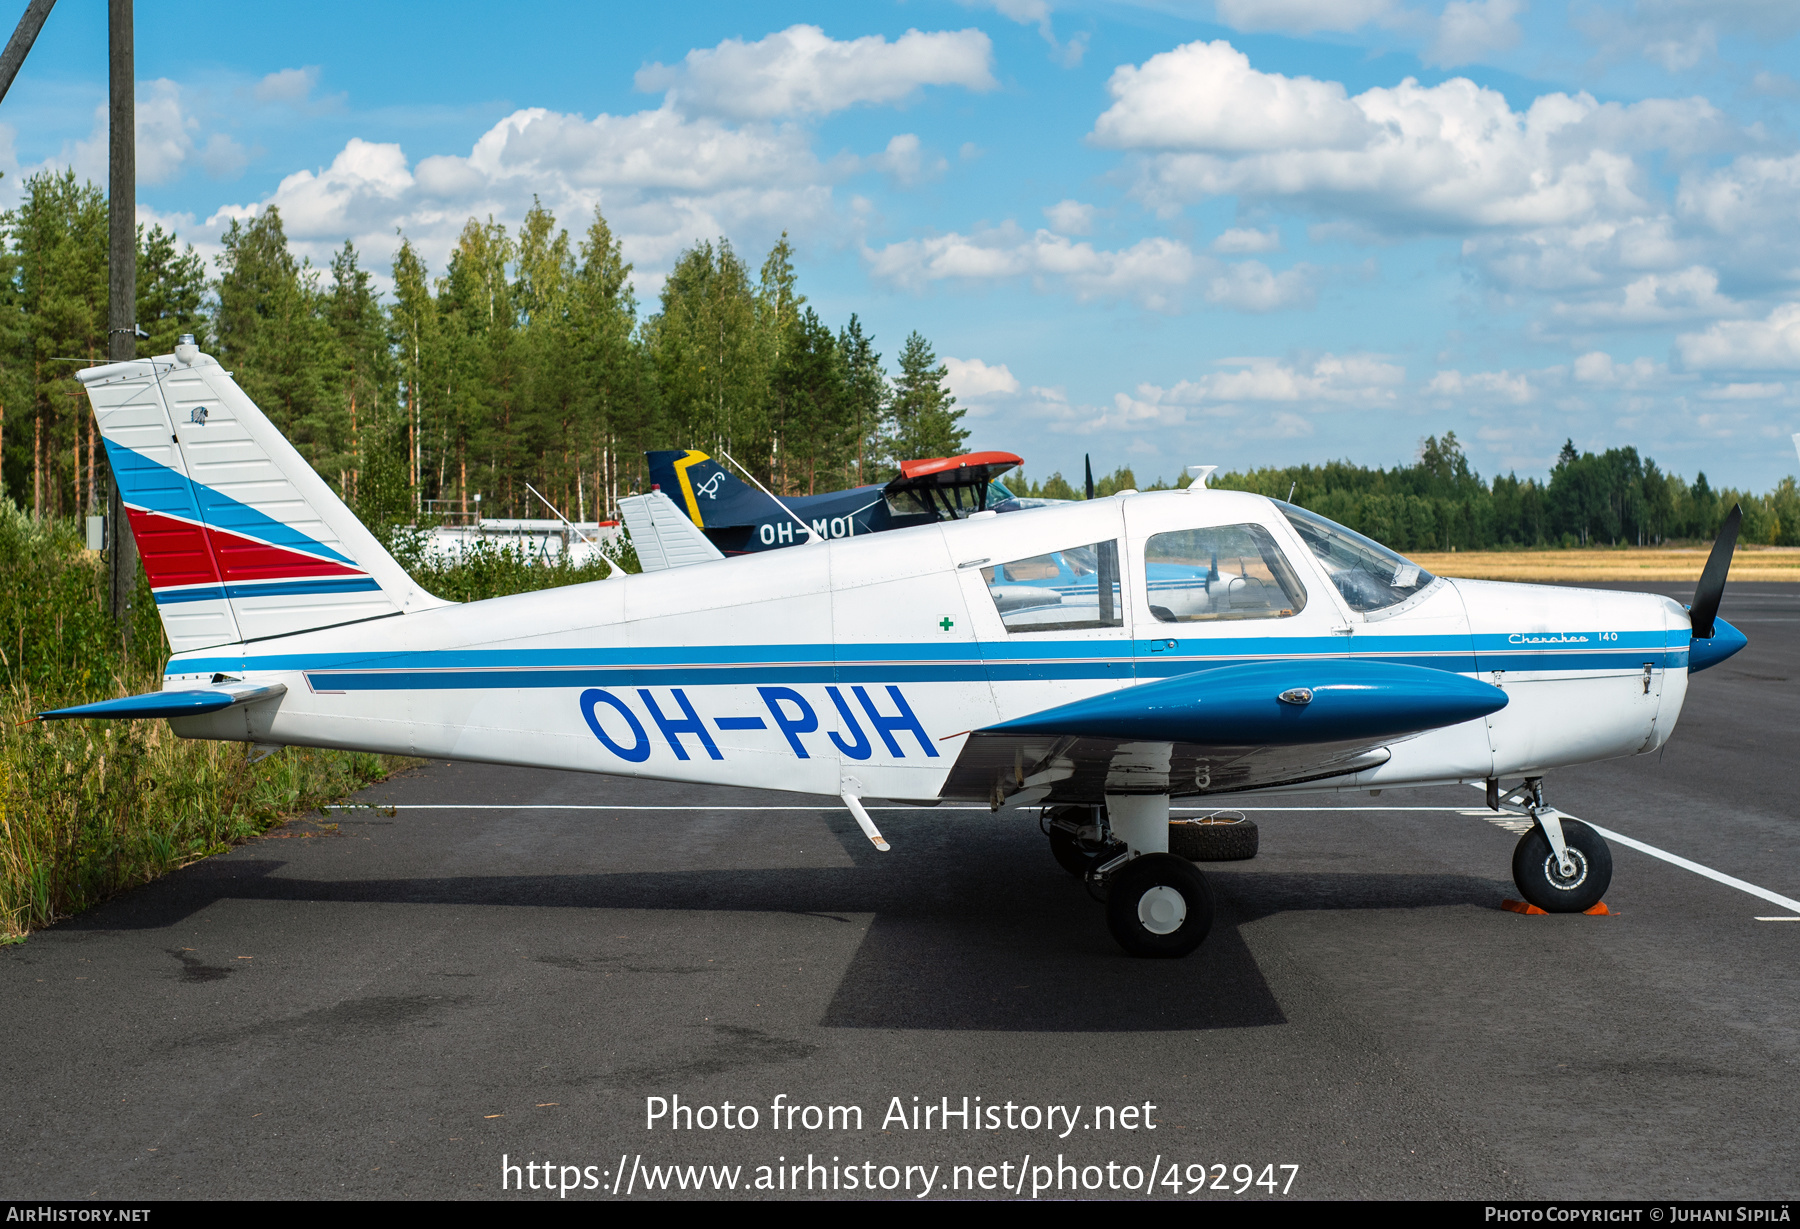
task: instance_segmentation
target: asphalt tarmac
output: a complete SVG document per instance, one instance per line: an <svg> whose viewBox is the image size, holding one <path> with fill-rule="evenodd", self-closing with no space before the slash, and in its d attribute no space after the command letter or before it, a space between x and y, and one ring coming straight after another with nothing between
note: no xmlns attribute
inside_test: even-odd
<svg viewBox="0 0 1800 1229"><path fill-rule="evenodd" d="M437 762L365 792L370 809L296 823L0 951L0 1198L469 1197L556 1199L794 1196L964 1197L1786 1198L1797 1191L1800 1088L1800 923L1756 920L1800 913L1619 844L1607 918L1506 913L1514 833L1491 819L1474 789L1242 798L1263 833L1257 859L1210 868L1219 917L1204 948L1180 962L1124 957L1080 884L1058 870L1033 820L944 808L876 811L894 851L876 853L835 801ZM1666 752L1552 774L1549 799L1564 811L1787 897L1799 897L1800 586L1732 585L1723 612L1751 637L1747 651L1696 679Z"/></svg>

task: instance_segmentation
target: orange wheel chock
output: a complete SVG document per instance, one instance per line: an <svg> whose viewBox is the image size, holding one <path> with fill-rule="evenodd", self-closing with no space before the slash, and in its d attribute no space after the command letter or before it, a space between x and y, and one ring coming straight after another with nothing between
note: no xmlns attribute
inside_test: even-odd
<svg viewBox="0 0 1800 1229"><path fill-rule="evenodd" d="M1524 915L1547 915L1547 911L1523 901L1510 899L1505 899L1500 906L1504 910ZM1611 912L1603 901L1582 912L1588 916L1612 916Z"/></svg>

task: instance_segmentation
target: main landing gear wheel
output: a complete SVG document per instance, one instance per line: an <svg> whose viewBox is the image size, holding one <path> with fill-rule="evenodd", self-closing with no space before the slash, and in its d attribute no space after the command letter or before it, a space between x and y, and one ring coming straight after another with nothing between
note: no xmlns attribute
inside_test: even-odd
<svg viewBox="0 0 1800 1229"><path fill-rule="evenodd" d="M1130 955L1146 957L1181 957L1196 949L1207 936L1213 920L1213 899L1202 875L1189 861L1172 854L1155 853L1136 857L1111 874L1106 903L1107 924L1116 941Z"/></svg>
<svg viewBox="0 0 1800 1229"><path fill-rule="evenodd" d="M1512 867L1515 884L1525 900L1549 913L1580 913L1600 902L1611 881L1612 865L1610 850L1604 839L1585 823L1564 816L1560 821L1564 841L1572 864L1572 873L1564 874L1542 828L1535 826L1521 837L1513 856Z"/></svg>

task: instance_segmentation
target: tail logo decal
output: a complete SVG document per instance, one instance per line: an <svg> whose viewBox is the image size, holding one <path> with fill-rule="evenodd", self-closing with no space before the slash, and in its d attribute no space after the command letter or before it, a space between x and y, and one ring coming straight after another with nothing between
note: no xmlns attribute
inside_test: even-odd
<svg viewBox="0 0 1800 1229"><path fill-rule="evenodd" d="M377 582L343 555L295 529L130 449L107 442L107 448L150 585L159 605L263 596L294 596L379 590Z"/></svg>

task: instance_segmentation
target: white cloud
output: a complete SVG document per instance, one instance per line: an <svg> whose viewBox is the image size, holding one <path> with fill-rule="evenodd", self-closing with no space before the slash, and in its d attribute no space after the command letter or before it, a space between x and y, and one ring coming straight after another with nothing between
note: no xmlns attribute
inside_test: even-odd
<svg viewBox="0 0 1800 1229"><path fill-rule="evenodd" d="M1397 404L1405 378L1404 369L1376 355L1326 355L1307 363L1293 363L1270 357L1248 357L1219 360L1221 370L1167 387L1146 382L1127 392L1115 393L1109 405L1076 407L1064 400L1039 399L1034 411L1056 431L1082 434L1165 431L1204 421L1207 438L1216 440L1221 423L1231 424L1230 435L1244 439L1297 438L1312 435L1313 423L1299 411L1379 410Z"/></svg>
<svg viewBox="0 0 1800 1229"><path fill-rule="evenodd" d="M1206 295L1207 301L1253 312L1264 312L1298 306L1309 306L1317 299L1310 266L1302 264L1276 274L1261 262L1252 260L1229 265L1208 281Z"/></svg>
<svg viewBox="0 0 1800 1229"><path fill-rule="evenodd" d="M1764 400L1785 396L1788 386L1778 382L1764 383L1730 383L1703 390L1697 395L1702 399L1712 401Z"/></svg>
<svg viewBox="0 0 1800 1229"><path fill-rule="evenodd" d="M1208 302L1242 311L1261 312L1312 305L1316 297L1317 268L1303 264L1278 272L1255 260L1229 264L1193 251L1183 242L1165 237L1146 238L1124 249L1107 250L1043 228L1029 234L1011 222L971 235L956 233L903 241L864 253L875 276L909 289L920 290L931 283L947 281L994 282L1025 277L1040 291L1068 290L1081 299L1126 298L1154 311L1177 311L1189 286L1197 287Z"/></svg>
<svg viewBox="0 0 1800 1229"><path fill-rule="evenodd" d="M1090 420L1090 429L1137 429L1179 426L1195 415L1208 419L1251 417L1263 423L1286 414L1276 435L1289 436L1311 434L1311 425L1293 412L1293 408L1317 410L1370 409L1393 405L1405 380L1404 369L1375 355L1336 356L1327 354L1309 363L1291 363L1267 356L1219 360L1221 370L1165 387L1149 383L1140 384L1130 393L1116 393L1110 406L1099 419Z"/></svg>
<svg viewBox="0 0 1800 1229"><path fill-rule="evenodd" d="M211 231L269 205L278 206L295 249L321 263L348 236L361 250L384 255L394 248L396 227L419 245L427 260L441 268L465 221L472 216L517 220L537 197L574 231L585 227L595 207L601 207L623 243L627 259L640 263L640 291L684 246L719 234L772 237L783 228L823 230L830 216L830 174L813 154L806 133L794 127L754 124L732 127L710 118L689 119L666 107L622 116L600 115L592 119L539 109L517 111L490 128L465 156L433 155L411 166L399 145L351 139L328 167L291 173L263 200L223 207L206 224Z"/></svg>
<svg viewBox="0 0 1800 1229"><path fill-rule="evenodd" d="M1049 46L1052 60L1070 69L1079 66L1087 48L1089 36L1086 32L1078 33L1066 42L1059 41L1055 33L1052 17L1052 5L1046 0L957 0L966 7L991 7L1005 17L1021 25L1035 25L1040 35Z"/></svg>
<svg viewBox="0 0 1800 1229"><path fill-rule="evenodd" d="M316 85L320 69L316 66L278 70L263 77L253 89L252 95L258 103L278 103L296 105L306 102Z"/></svg>
<svg viewBox="0 0 1800 1229"><path fill-rule="evenodd" d="M897 186L909 188L939 176L948 168L948 162L941 155L925 149L916 134L898 134L891 138L884 152L864 160L865 165L888 175Z"/></svg>
<svg viewBox="0 0 1800 1229"><path fill-rule="evenodd" d="M1702 98L1602 104L1587 94L1547 94L1517 113L1500 93L1459 77L1427 88L1410 79L1349 97L1342 84L1259 72L1229 43L1193 43L1116 70L1108 86L1115 102L1095 122L1093 141L1145 153L1137 195L1153 206L1170 212L1190 202L1226 195L1295 199L1397 234L1414 235L1420 230L1523 229L1644 216L1656 212L1634 149L1703 147L1726 130L1720 113Z"/></svg>
<svg viewBox="0 0 1800 1229"><path fill-rule="evenodd" d="M945 356L942 360L947 369L947 382L952 393L961 402L969 402L992 397L1016 394L1022 385L1005 364L990 365L979 359L961 359Z"/></svg>
<svg viewBox="0 0 1800 1229"><path fill-rule="evenodd" d="M1766 319L1759 321L1721 321L1702 332L1679 335L1676 343L1683 360L1689 368L1737 370L1800 370L1800 303L1785 303L1775 308Z"/></svg>
<svg viewBox="0 0 1800 1229"><path fill-rule="evenodd" d="M1041 229L1029 235L1012 223L970 236L957 233L899 242L864 253L875 276L914 290L945 280L994 281L1025 277L1041 288L1066 287L1082 299L1124 297L1156 310L1170 310L1176 305L1181 291L1208 262L1178 241L1160 237L1144 239L1128 248L1108 251Z"/></svg>
<svg viewBox="0 0 1800 1229"><path fill-rule="evenodd" d="M174 81L159 79L141 87L136 103L137 177L140 183L154 185L166 183L179 176L194 147L194 133L200 125L184 108L181 88Z"/></svg>
<svg viewBox="0 0 1800 1229"><path fill-rule="evenodd" d="M1437 373L1425 388L1425 395L1446 398L1497 401L1520 405L1535 401L1538 395L1527 374L1503 370L1466 373L1454 370L1445 370Z"/></svg>
<svg viewBox="0 0 1800 1229"><path fill-rule="evenodd" d="M1282 149L1353 149L1365 147L1378 136L1366 115L1348 99L1342 84L1259 72L1251 68L1248 57L1223 41L1193 43L1152 57L1141 66L1120 65L1107 83L1115 103L1095 121L1093 140L1118 148L1188 149L1235 153Z"/></svg>
<svg viewBox="0 0 1800 1229"><path fill-rule="evenodd" d="M997 86L991 72L992 48L988 35L977 29L926 33L911 29L890 44L884 36L874 35L847 41L832 40L817 26L796 25L752 43L730 38L711 49L694 49L677 65L650 64L635 75L638 90L668 91L669 101L684 112L753 119L826 114L861 104L898 104L926 85L959 86L979 92Z"/></svg>
<svg viewBox="0 0 1800 1229"><path fill-rule="evenodd" d="M1042 210L1054 231L1069 235L1084 235L1091 232L1096 211L1094 206L1068 198Z"/></svg>
<svg viewBox="0 0 1800 1229"><path fill-rule="evenodd" d="M1216 9L1219 20L1236 29L1246 31L1276 31L1304 34L1320 31L1352 31L1364 25L1392 17L1396 11L1394 0L1217 0Z"/></svg>
<svg viewBox="0 0 1800 1229"><path fill-rule="evenodd" d="M1715 271L1700 265L1668 274L1647 274L1628 283L1620 296L1573 303L1558 303L1553 310L1558 316L1582 323L1628 325L1653 324L1739 314L1737 305L1718 293L1718 277Z"/></svg>
<svg viewBox="0 0 1800 1229"><path fill-rule="evenodd" d="M1231 228L1222 233L1210 246L1214 252L1229 254L1255 253L1278 250L1281 245L1279 231L1274 229L1267 231L1244 228Z"/></svg>
<svg viewBox="0 0 1800 1229"><path fill-rule="evenodd" d="M1649 387L1667 376L1667 368L1645 356L1640 356L1627 363L1616 362L1604 351L1592 351L1578 357L1573 366L1573 378L1579 384L1600 388L1621 388L1633 390Z"/></svg>
<svg viewBox="0 0 1800 1229"><path fill-rule="evenodd" d="M1426 63L1441 66L1452 66L1480 60L1495 52L1509 49L1519 41L1520 31L1513 19L1525 8L1522 0L1450 0L1439 19L1433 40L1425 56Z"/></svg>

